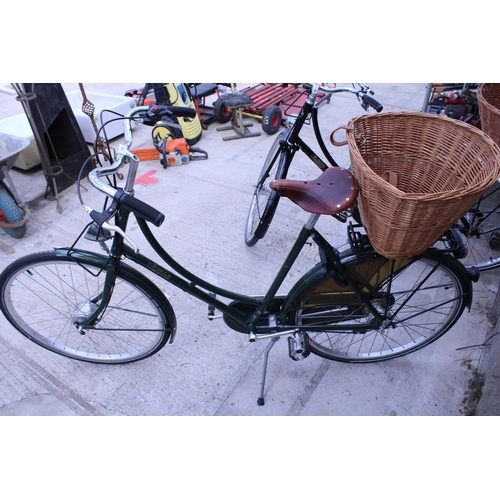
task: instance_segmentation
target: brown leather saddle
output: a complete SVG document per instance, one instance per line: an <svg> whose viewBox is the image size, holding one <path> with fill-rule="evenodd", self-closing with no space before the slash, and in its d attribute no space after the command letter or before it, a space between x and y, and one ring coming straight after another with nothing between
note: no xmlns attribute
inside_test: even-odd
<svg viewBox="0 0 500 500"><path fill-rule="evenodd" d="M271 189L288 198L299 206L304 210L311 213L329 215L337 215L353 205L357 197L358 191L355 179L351 173L339 167L327 168L316 180L305 181L284 179L279 179L272 181L269 185Z"/></svg>

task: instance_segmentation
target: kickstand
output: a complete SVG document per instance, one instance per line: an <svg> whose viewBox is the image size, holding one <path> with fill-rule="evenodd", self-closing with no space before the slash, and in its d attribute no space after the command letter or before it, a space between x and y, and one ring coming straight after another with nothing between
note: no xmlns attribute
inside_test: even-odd
<svg viewBox="0 0 500 500"><path fill-rule="evenodd" d="M258 406L262 406L265 404L264 397L264 391L265 383L267 368L269 353L272 348L279 339L280 337L276 336L271 338L271 342L266 349L264 356L264 363L262 377L260 396L257 402Z"/></svg>

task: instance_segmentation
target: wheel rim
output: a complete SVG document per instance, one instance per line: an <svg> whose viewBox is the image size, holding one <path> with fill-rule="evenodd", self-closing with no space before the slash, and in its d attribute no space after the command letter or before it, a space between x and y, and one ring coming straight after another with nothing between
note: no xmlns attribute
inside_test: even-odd
<svg viewBox="0 0 500 500"><path fill-rule="evenodd" d="M87 361L103 363L121 363L143 358L156 350L164 337L165 321L161 310L144 291L121 278L117 279L110 303L95 327L79 331L74 322L88 316L95 310L104 282L104 273L95 276L76 263L68 261L63 262L55 260L28 265L12 275L6 285L8 292L4 298L4 308L19 330L33 341L48 349L69 357ZM96 274L100 269L85 264L86 268Z"/></svg>
<svg viewBox="0 0 500 500"><path fill-rule="evenodd" d="M500 247L499 243L500 231L500 189L497 184L491 188L487 192L479 201L458 224L458 228L467 237L468 255L462 262L467 266L474 266L481 270L491 269L500 265Z"/></svg>
<svg viewBox="0 0 500 500"><path fill-rule="evenodd" d="M277 112L272 115L271 124L273 128L279 127L277 126L281 124L280 114Z"/></svg>
<svg viewBox="0 0 500 500"><path fill-rule="evenodd" d="M269 186L270 181L274 180L274 174L271 172L267 180L261 185L256 188L252 198L252 200L246 227L246 240L249 241L255 237L259 237L259 228L266 212L267 205L273 203L276 196L276 194Z"/></svg>
<svg viewBox="0 0 500 500"><path fill-rule="evenodd" d="M391 324L376 330L369 330L364 333L354 333L348 329L337 332L309 332L311 350L321 356L339 361L354 362L368 362L399 357L429 344L441 336L456 322L463 310L464 304L462 287L455 274L443 266L438 267L427 280L423 281L436 264L433 260L420 259L400 272L393 280L389 295L385 289L387 285L380 285L376 293L373 303L380 312L385 309L386 300L389 304L389 314L394 316ZM303 307L296 312L296 322L307 330L307 325L334 324L338 325L349 324L363 325L371 322L372 318L362 303L350 292L338 293L338 286L328 275L323 281L303 302ZM320 304L329 295L336 294L338 304ZM418 282L422 282L421 288L412 294L412 290ZM433 305L431 310L429 304Z"/></svg>
<svg viewBox="0 0 500 500"><path fill-rule="evenodd" d="M252 245L259 239L264 236L271 221L279 199L279 195L268 186L270 182L283 175L284 161L284 156L277 156L279 152L280 141L285 136L282 133L274 142L269 152L253 194L249 211L245 227L245 240L248 245Z"/></svg>

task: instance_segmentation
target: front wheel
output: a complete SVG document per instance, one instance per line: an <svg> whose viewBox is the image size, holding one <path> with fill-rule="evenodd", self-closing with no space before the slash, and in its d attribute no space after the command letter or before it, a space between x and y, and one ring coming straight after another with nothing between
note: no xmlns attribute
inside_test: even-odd
<svg viewBox="0 0 500 500"><path fill-rule="evenodd" d="M427 254L417 260L388 260L380 256L360 262L356 260L346 267L348 273L355 276L365 290L370 290L369 295L371 303L386 319L379 328L373 328L374 316L350 288L343 285L320 267L316 268L316 274L298 294L288 314L301 329L308 332L311 352L328 359L344 362L373 362L391 359L411 353L435 341L451 328L462 314L469 298L469 286L463 276L455 268L453 258L441 255ZM330 329L320 330L327 325Z"/></svg>
<svg viewBox="0 0 500 500"><path fill-rule="evenodd" d="M269 183L276 179L281 179L286 177L286 171L291 160L289 155L293 153L281 148L281 144L286 138L287 131L283 131L277 136L270 149L256 184L250 206L245 228L245 242L248 246L252 246L256 244L258 240L264 237L272 221L279 201L279 194L269 187Z"/></svg>
<svg viewBox="0 0 500 500"><path fill-rule="evenodd" d="M107 260L95 258L77 262L66 256L57 256L53 250L29 255L10 264L0 276L0 308L10 323L26 337L41 346L58 354L78 360L107 364L120 364L144 359L160 350L175 331L175 317L170 305L154 285L128 266L120 264L113 292L109 304L95 324L80 330L78 325L92 314L97 308L101 299L106 272L102 270Z"/></svg>

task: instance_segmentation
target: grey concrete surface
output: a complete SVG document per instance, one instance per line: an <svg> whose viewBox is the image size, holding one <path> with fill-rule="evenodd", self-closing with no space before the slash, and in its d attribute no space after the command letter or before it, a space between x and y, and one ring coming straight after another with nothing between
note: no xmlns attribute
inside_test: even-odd
<svg viewBox="0 0 500 500"><path fill-rule="evenodd" d="M473 305L452 330L429 347L402 358L377 364L351 365L327 361L313 355L298 363L289 359L286 339L281 339L271 352L267 377L265 406L257 406L265 342L249 343L245 335L230 330L221 320L208 322L206 305L150 276L161 287L177 312L178 332L175 342L149 359L123 366L100 366L67 359L47 351L26 340L0 315L0 415L175 415L322 416L422 415L457 416L468 413L469 381L476 371L491 370L495 377L486 381L484 395L479 407L481 414L498 414L496 381L500 375L492 360L498 335L488 350L479 346L494 332L497 319L498 271L484 272L476 285ZM254 247L246 247L242 234L253 187L274 137L265 134L256 119L249 119L262 136L225 142L222 138L231 132L218 132L216 123L209 125L197 146L207 151L210 159L165 169L156 161L142 161L139 174L149 181L137 184L136 196L166 213L166 222L154 232L170 253L193 272L228 289L254 295L266 290L307 215L286 199L281 201L267 237ZM31 251L72 244L89 218L79 205L74 185L60 194L62 213L57 212L55 201L35 195L45 188L40 172L12 172L16 188L28 203L33 215L24 238L16 240L0 232L0 268ZM374 84L369 84L386 111L421 110L426 84ZM353 96L339 94L320 110L320 119L326 139L333 129L364 112ZM284 292L318 260L312 247L300 257L283 286ZM320 220L320 228L338 245L345 241L345 226L326 218ZM316 168L298 155L289 177L314 178L319 172ZM86 84L86 89L118 95L141 84ZM12 97L0 94L0 118L20 112L19 105ZM136 129L134 147L151 147L149 128L141 126ZM83 198L88 205L100 206L102 199L84 180ZM131 225L130 234L145 254L151 255L136 227ZM349 166L347 146L333 151L341 166ZM77 84L64 84L67 90L78 88ZM304 131L312 139L311 126Z"/></svg>

